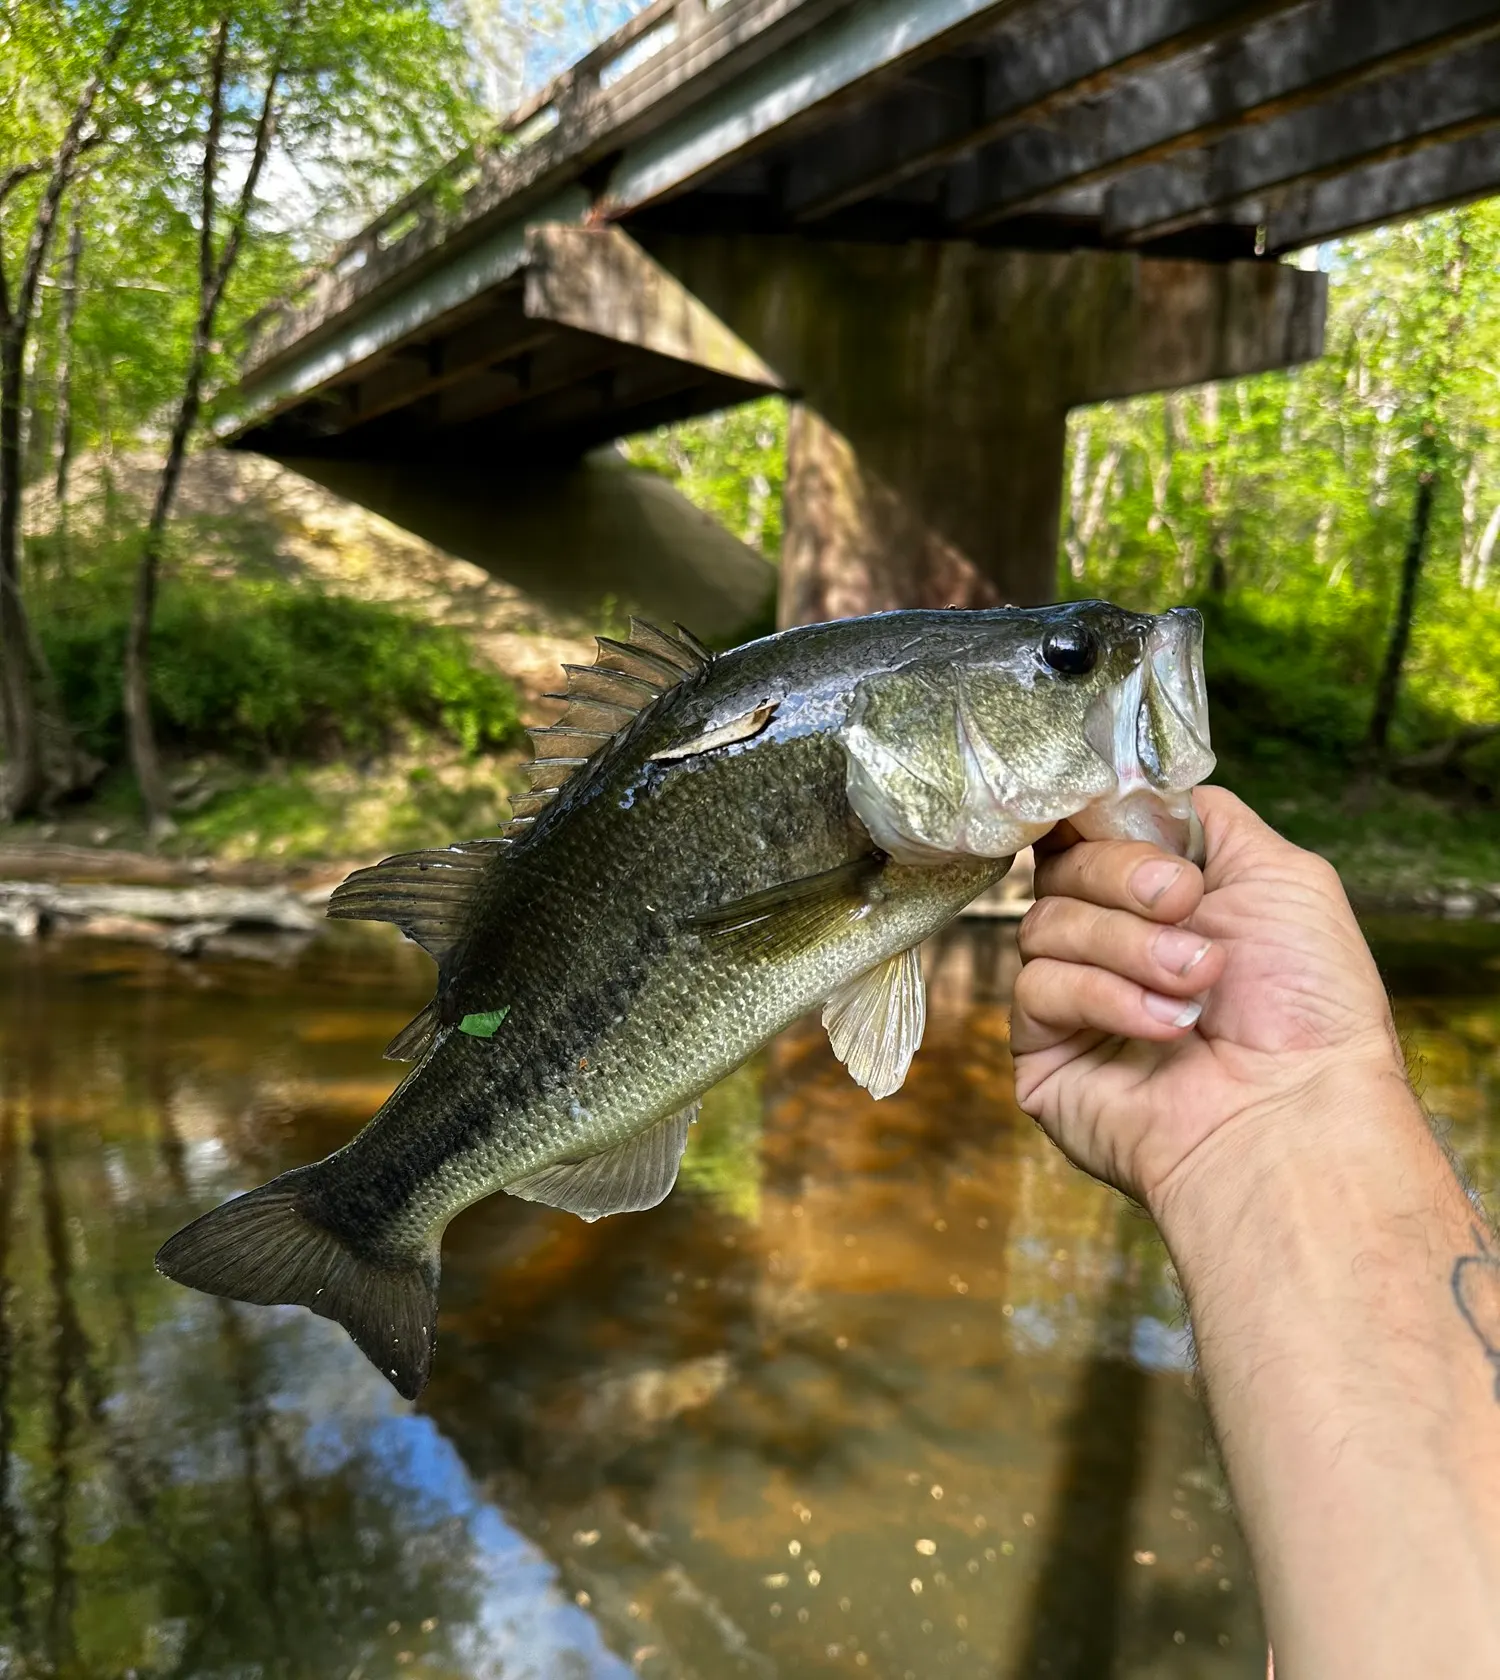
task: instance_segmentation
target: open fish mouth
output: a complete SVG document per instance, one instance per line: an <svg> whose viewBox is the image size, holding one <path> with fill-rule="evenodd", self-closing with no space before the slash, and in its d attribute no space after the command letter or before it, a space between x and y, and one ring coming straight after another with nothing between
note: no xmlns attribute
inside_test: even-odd
<svg viewBox="0 0 1500 1680"><path fill-rule="evenodd" d="M1099 698L1084 728L1090 743L1115 773L1115 790L1087 803L1070 819L1082 838L1129 838L1149 841L1199 864L1204 860L1204 835L1190 793L1214 768L1202 658L1203 626L1201 615L1193 609L1177 608L1155 618L1148 629L1142 660L1126 680Z"/></svg>
<svg viewBox="0 0 1500 1680"><path fill-rule="evenodd" d="M1082 837L1146 839L1183 856L1200 860L1204 843L1190 791L1214 769L1202 661L1203 619L1184 607L1151 618L1103 608L1096 665L1063 675L1015 657L1007 661L920 665L872 683L859 696L841 737L848 756L847 790L851 806L877 844L899 862L930 863L956 855L1007 856L1039 838L1061 820L1070 819Z"/></svg>

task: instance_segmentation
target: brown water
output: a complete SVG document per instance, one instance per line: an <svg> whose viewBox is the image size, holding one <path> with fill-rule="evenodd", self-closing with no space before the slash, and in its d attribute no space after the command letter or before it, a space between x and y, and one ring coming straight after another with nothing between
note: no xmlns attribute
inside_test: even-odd
<svg viewBox="0 0 1500 1680"><path fill-rule="evenodd" d="M399 1401L333 1326L298 1310L237 1308L176 1289L152 1272L154 1247L191 1214L352 1134L393 1083L379 1048L424 997L426 964L415 951L357 937L317 943L290 964L190 964L124 947L0 946L0 1676L451 1677L455 1680L813 1676L1261 1680L1265 1652L1253 1583L1196 1396L1174 1287L1150 1225L1059 1158L1011 1103L1004 998L1014 959L1006 929L968 924L933 953L933 1025L905 1091L877 1106L850 1084L813 1027L792 1032L710 1099L675 1194L658 1210L595 1224L499 1197L464 1216L449 1234L437 1375L417 1408ZM1481 1183L1500 1182L1500 930L1406 926L1376 929L1429 1102Z"/></svg>

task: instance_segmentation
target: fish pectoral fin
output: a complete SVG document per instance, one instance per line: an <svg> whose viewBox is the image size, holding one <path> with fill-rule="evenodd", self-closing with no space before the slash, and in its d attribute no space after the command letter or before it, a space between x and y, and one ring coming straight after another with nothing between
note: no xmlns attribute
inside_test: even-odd
<svg viewBox="0 0 1500 1680"><path fill-rule="evenodd" d="M877 1100L900 1090L925 1029L925 992L919 952L914 948L901 952L840 988L829 1000L821 1016L835 1054L844 1063L851 1077Z"/></svg>
<svg viewBox="0 0 1500 1680"><path fill-rule="evenodd" d="M868 855L814 876L801 878L696 914L687 924L715 942L728 942L744 953L776 958L813 950L867 912L872 901L871 892L883 869L883 859Z"/></svg>
<svg viewBox="0 0 1500 1680"><path fill-rule="evenodd" d="M489 865L510 846L506 840L477 840L439 849L401 854L351 874L330 896L326 914L333 919L360 919L391 922L440 961L465 931L479 885Z"/></svg>
<svg viewBox="0 0 1500 1680"><path fill-rule="evenodd" d="M510 1195L569 1211L590 1222L613 1213L650 1209L665 1199L675 1183L690 1126L701 1105L696 1101L620 1144L583 1160L556 1163L503 1186Z"/></svg>

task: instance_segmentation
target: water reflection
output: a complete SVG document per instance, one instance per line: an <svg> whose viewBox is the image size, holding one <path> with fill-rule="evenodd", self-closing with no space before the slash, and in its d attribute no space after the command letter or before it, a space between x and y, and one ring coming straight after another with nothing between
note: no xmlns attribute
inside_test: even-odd
<svg viewBox="0 0 1500 1680"><path fill-rule="evenodd" d="M1260 1680L1265 1652L1248 1565L1207 1440L1173 1284L1153 1231L1137 1212L1068 1168L1010 1103L1005 1000L1016 959L1006 929L983 924L954 931L929 955L933 1024L907 1089L878 1106L849 1084L812 1023L788 1034L711 1098L675 1195L658 1211L594 1224L500 1197L460 1218L449 1236L438 1370L419 1409L399 1402L331 1324L294 1310L244 1309L190 1295L156 1279L149 1260L162 1235L227 1192L333 1147L362 1123L392 1082L378 1049L421 999L427 975L411 951L355 936L313 946L291 967L188 965L150 951L0 945L0 1674L88 1676L612 1676L1156 1677ZM1454 952L1395 928L1384 948L1427 1099L1482 1182L1500 1169L1500 933Z"/></svg>

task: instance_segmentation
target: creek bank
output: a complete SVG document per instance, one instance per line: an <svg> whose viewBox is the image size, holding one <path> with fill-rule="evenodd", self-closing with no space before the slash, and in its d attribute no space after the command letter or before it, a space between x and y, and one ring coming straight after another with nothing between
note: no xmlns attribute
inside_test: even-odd
<svg viewBox="0 0 1500 1680"><path fill-rule="evenodd" d="M323 912L332 889L351 871L374 858L279 867L264 861L228 863L206 858L179 859L153 854L37 842L0 846L0 932L23 939L84 938L143 943L184 958L217 957L288 961L330 928ZM1350 897L1361 916L1400 915L1447 921L1500 921L1500 884L1452 883L1402 892L1370 892L1351 884ZM1027 852L1002 882L978 899L966 914L1009 921L1020 919L1032 902L1032 868Z"/></svg>

